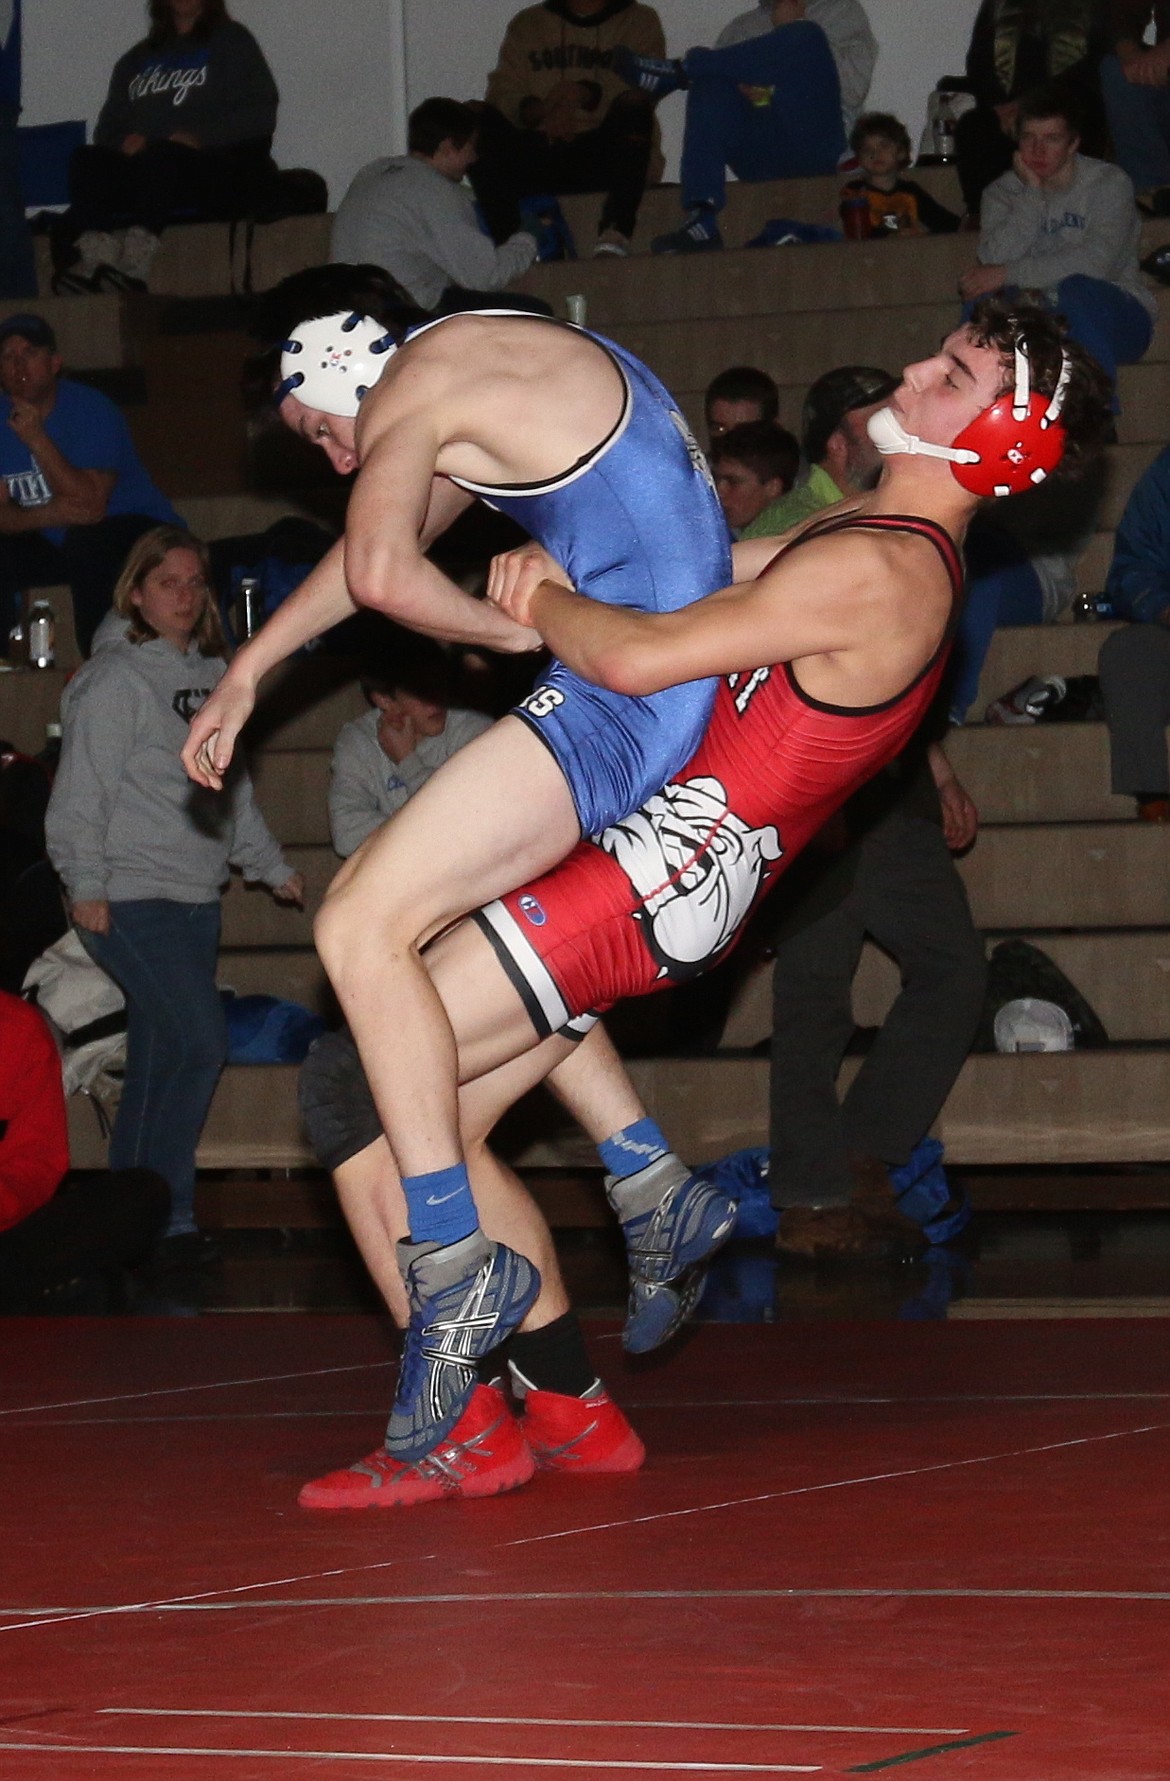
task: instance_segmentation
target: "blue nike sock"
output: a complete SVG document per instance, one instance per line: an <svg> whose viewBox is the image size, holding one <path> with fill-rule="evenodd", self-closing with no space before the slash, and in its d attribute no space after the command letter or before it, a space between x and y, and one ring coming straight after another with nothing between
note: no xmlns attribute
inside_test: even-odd
<svg viewBox="0 0 1170 1781"><path fill-rule="evenodd" d="M619 1131L597 1146L599 1155L608 1174L618 1179L625 1179L632 1176L670 1152L670 1145L654 1120L647 1116Z"/></svg>
<svg viewBox="0 0 1170 1781"><path fill-rule="evenodd" d="M479 1221L466 1166L459 1164L452 1167L401 1179L406 1200L410 1233L412 1242L454 1243L477 1229Z"/></svg>

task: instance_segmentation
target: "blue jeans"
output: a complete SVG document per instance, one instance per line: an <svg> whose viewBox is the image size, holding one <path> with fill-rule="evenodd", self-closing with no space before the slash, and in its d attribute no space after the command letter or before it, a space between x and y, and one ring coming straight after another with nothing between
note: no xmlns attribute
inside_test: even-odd
<svg viewBox="0 0 1170 1781"><path fill-rule="evenodd" d="M1170 88L1140 86L1127 81L1117 56L1107 54L1100 63L1099 78L1116 159L1140 193L1170 185Z"/></svg>
<svg viewBox="0 0 1170 1781"><path fill-rule="evenodd" d="M976 697L980 676L996 628L1041 624L1044 617L1043 592L1035 570L1023 550L1002 536L996 528L995 542L982 552L975 542L967 550L969 581L952 652L950 711L957 721L964 719Z"/></svg>
<svg viewBox="0 0 1170 1781"><path fill-rule="evenodd" d="M19 108L14 105L0 103L0 298L36 297L37 286L32 238L25 217L25 208L20 186L16 132Z"/></svg>
<svg viewBox="0 0 1170 1781"><path fill-rule="evenodd" d="M689 80L681 169L682 200L686 209L701 203L721 209L725 201L725 167L729 166L739 179L755 181L833 173L845 146L838 75L828 42L820 27L805 19L723 49L692 49L683 60ZM739 89L743 85L772 89L769 103L756 107Z"/></svg>
<svg viewBox="0 0 1170 1781"><path fill-rule="evenodd" d="M225 1019L215 979L221 917L220 902L191 904L159 899L111 902L109 934L77 930L89 954L123 989L128 1007L127 1061L124 1085L111 1137L110 1169L149 1168L159 1172L170 1185L172 1204L168 1236L194 1231L195 1151L227 1052Z"/></svg>

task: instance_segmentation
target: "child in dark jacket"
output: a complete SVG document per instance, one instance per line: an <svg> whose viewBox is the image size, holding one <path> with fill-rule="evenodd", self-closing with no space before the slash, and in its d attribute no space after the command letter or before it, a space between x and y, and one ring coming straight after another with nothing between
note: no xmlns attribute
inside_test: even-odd
<svg viewBox="0 0 1170 1781"><path fill-rule="evenodd" d="M851 134L850 144L859 161L861 173L841 189L841 212L846 234L853 238L871 239L894 234L919 235L956 232L961 219L936 201L922 186L901 176L911 157L911 142L905 126L893 115L873 112L861 115Z"/></svg>

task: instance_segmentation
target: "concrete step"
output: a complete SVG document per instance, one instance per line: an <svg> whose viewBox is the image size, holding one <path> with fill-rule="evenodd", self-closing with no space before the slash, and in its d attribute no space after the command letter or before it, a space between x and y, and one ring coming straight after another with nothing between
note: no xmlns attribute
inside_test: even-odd
<svg viewBox="0 0 1170 1781"><path fill-rule="evenodd" d="M219 955L217 978L220 987L233 989L238 995L267 994L296 1002L336 1023L340 1017L330 986L316 953L310 948L247 949L225 948Z"/></svg>
<svg viewBox="0 0 1170 1781"><path fill-rule="evenodd" d="M1131 822L1021 825L983 828L971 853L959 865L978 925L985 930L1026 930L1158 927L1170 925L1170 834L1165 825Z"/></svg>
<svg viewBox="0 0 1170 1781"><path fill-rule="evenodd" d="M979 1056L968 1059L936 1127L952 1165L1065 1164L1163 1161L1170 1149L1170 1047L1118 1048L1053 1055ZM712 1058L637 1060L630 1068L641 1095L680 1153L695 1164L767 1140L767 1059L721 1056ZM223 1073L196 1156L201 1169L302 1168L313 1164L296 1113L296 1066L236 1066ZM550 1124L541 1104L528 1102L510 1122L506 1152L513 1163L529 1168L596 1167L596 1154L582 1134L560 1122ZM105 1151L90 1104L81 1097L72 1097L69 1110L72 1159L75 1167L101 1167ZM848 1060L842 1081L852 1075L857 1060Z"/></svg>
<svg viewBox="0 0 1170 1781"><path fill-rule="evenodd" d="M1107 636L1120 627L1112 622L1080 623L1060 622L1053 625L1002 628L994 634L981 678L973 719L978 722L987 704L1033 675L1054 674L1064 676L1095 675L1101 646Z"/></svg>
<svg viewBox="0 0 1170 1781"><path fill-rule="evenodd" d="M313 513L293 499L244 492L212 495L191 494L174 497L174 503L185 523L196 535L207 541L264 530L281 518L288 517L315 518Z"/></svg>
<svg viewBox="0 0 1170 1781"><path fill-rule="evenodd" d="M1083 933L1054 932L1031 934L1030 939L1062 969L1099 1015L1112 1042L1134 1043L1170 1041L1170 932L1158 929ZM324 970L311 947L259 949L226 948L220 955L218 982L243 994L260 993L283 997L335 1019L336 1007ZM751 961L732 1001L720 1048L726 1051L749 1051L768 1038L772 1024L771 959ZM869 942L865 948L854 984L853 1009L858 1026L881 1026L900 988L896 965L881 949ZM991 934L986 939L988 954L1001 936Z"/></svg>
<svg viewBox="0 0 1170 1781"><path fill-rule="evenodd" d="M948 740L948 754L986 824L1050 824L1130 821L1136 813L1132 798L1114 795L1110 790L1108 737L1104 725L1084 723L1002 727L975 723L956 732ZM252 770L260 805L273 832L286 844L328 844L327 803L331 744L317 749L270 748L253 751Z"/></svg>
<svg viewBox="0 0 1170 1781"><path fill-rule="evenodd" d="M724 251L688 256L684 278L678 257L638 255L622 261L610 258L538 265L529 269L515 286L546 299L562 315L568 294L585 295L588 325L603 331L623 323L756 315L811 308L887 308L911 302L958 305L958 279L976 260L976 238L966 232L955 235L758 249L727 246ZM1150 222L1144 226L1142 253L1161 244L1170 234L1165 221ZM1149 281L1149 289L1159 297L1165 288Z"/></svg>
<svg viewBox="0 0 1170 1781"><path fill-rule="evenodd" d="M319 749L259 749L251 754L251 768L258 804L271 830L283 844L312 844L328 846L330 842L327 802L332 744L331 740L327 746Z"/></svg>
<svg viewBox="0 0 1170 1781"><path fill-rule="evenodd" d="M977 924L985 930L1017 930L1151 928L1170 926L1170 827L1133 822L1086 822L1071 824L1020 824L984 827L971 853L959 863ZM234 877L224 899L224 946L304 946L311 943L311 916L339 864L327 847L294 845L285 849L291 863L306 876L307 910L303 914L275 904L263 889L244 886Z"/></svg>
<svg viewBox="0 0 1170 1781"><path fill-rule="evenodd" d="M1136 1043L1170 1041L1170 935L1164 929L1084 933L1036 933L1028 937L1061 968L1097 1012L1113 1042ZM721 1043L723 1050L750 1050L768 1039L772 1025L771 959L754 959L748 966L732 1000ZM853 986L853 1011L859 1026L881 1026L900 988L897 966L879 947L867 942ZM1000 936L990 934L985 941L989 953Z"/></svg>
<svg viewBox="0 0 1170 1781"><path fill-rule="evenodd" d="M1104 724L1079 723L1011 727L977 724L963 727L947 738L947 754L978 807L982 822L994 824L1042 824L1131 821L1136 814L1133 798L1111 793L1108 733Z"/></svg>
<svg viewBox="0 0 1170 1781"><path fill-rule="evenodd" d="M232 949L276 947L308 948L312 946L312 921L327 887L340 864L332 849L324 846L294 846L283 849L292 869L303 874L307 888L304 911L276 903L264 887L244 884L239 875L233 874L223 897L222 947Z"/></svg>
<svg viewBox="0 0 1170 1781"><path fill-rule="evenodd" d="M0 299L0 321L11 314L32 312L42 316L53 329L66 367L100 370L126 366L132 362L133 356L125 302L120 296L55 297L47 295L33 299Z"/></svg>
<svg viewBox="0 0 1170 1781"><path fill-rule="evenodd" d="M838 203L842 179L836 175L761 182L729 181L726 206L719 219L724 240L736 247L758 233L768 220L778 217L839 227ZM671 182L648 189L641 203L633 243L634 256L648 253L651 238L678 226L681 219L679 186ZM562 208L574 235L582 266L588 264L597 231L601 200L596 194L561 199ZM915 168L913 176L941 202L960 215L964 208L957 176L952 166ZM687 262L689 268L705 256L691 256ZM975 242L969 237L972 256Z"/></svg>
<svg viewBox="0 0 1170 1781"><path fill-rule="evenodd" d="M711 314L705 319L651 319L636 314L627 321L616 322L610 331L616 340L643 359L672 391L701 391L717 372L732 364L753 364L767 371L782 385L806 385L831 366L855 362L885 366L894 371L935 351L941 338L957 324L957 303L918 300L915 292L900 304L878 309L816 303L816 286L809 286L805 308L787 313ZM1163 306L1144 366L1170 360L1170 306Z"/></svg>
<svg viewBox="0 0 1170 1781"><path fill-rule="evenodd" d="M151 295L202 297L242 291L247 267L243 228L237 229L234 254L231 227L225 223L175 225L167 230L150 275ZM829 177L748 185L731 182L724 220L727 240L738 243L758 231L769 217L782 215L805 221L836 223L840 179ZM327 261L332 217L321 213L254 227L251 254L251 280L256 291L266 290L289 274ZM633 245L636 253L648 252L649 239L677 225L679 218L678 186L665 185L646 192ZM588 257L597 232L601 200L596 194L561 201L583 257L582 271L593 266ZM963 210L959 184L952 168L922 168L914 176L952 209ZM47 239L38 237L38 278L47 297L51 272ZM968 238L969 258L975 246Z"/></svg>
<svg viewBox="0 0 1170 1781"><path fill-rule="evenodd" d="M357 679L361 664L344 657L315 652L277 667L264 681L258 706L247 732L248 747L258 753L265 748L331 750L341 725L367 710ZM35 753L44 746L46 723L58 721L62 691L72 664L64 661L55 670L0 672L0 737L13 742L22 752ZM67 589L48 589L59 619L69 611Z"/></svg>
<svg viewBox="0 0 1170 1781"><path fill-rule="evenodd" d="M974 1166L1162 1161L1170 1148L1170 1047L1121 1047L1056 1055L974 1056L967 1060L934 1130L945 1143L948 1163ZM681 1154L693 1162L709 1160L744 1146L767 1143L767 1059L722 1057L635 1061L630 1069L650 1109ZM586 1139L563 1127L554 1134L519 1143L514 1160L526 1167L588 1166L594 1156ZM847 1059L841 1085L854 1075L858 1060Z"/></svg>

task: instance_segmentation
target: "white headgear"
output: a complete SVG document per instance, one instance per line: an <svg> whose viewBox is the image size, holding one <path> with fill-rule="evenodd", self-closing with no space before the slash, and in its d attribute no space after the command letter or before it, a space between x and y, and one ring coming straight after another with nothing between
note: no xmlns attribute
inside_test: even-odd
<svg viewBox="0 0 1170 1781"><path fill-rule="evenodd" d="M281 380L274 397L277 407L290 393L307 406L330 415L351 417L357 414L362 399L376 383L398 346L393 337L375 319L353 312L343 311L299 324L283 344L280 366Z"/></svg>

